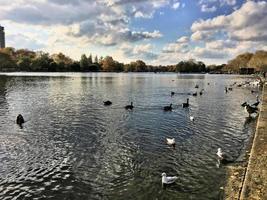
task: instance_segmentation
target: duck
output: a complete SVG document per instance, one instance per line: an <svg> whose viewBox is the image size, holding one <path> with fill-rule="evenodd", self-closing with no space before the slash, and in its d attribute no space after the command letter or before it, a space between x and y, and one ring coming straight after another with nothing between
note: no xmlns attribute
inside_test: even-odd
<svg viewBox="0 0 267 200"><path fill-rule="evenodd" d="M255 102L257 103L252 104L253 107L257 107L260 103L260 101Z"/></svg>
<svg viewBox="0 0 267 200"><path fill-rule="evenodd" d="M190 118L190 121L194 121L195 120L193 116L188 117Z"/></svg>
<svg viewBox="0 0 267 200"><path fill-rule="evenodd" d="M166 142L168 145L175 146L176 142L175 143L175 138L166 138Z"/></svg>
<svg viewBox="0 0 267 200"><path fill-rule="evenodd" d="M133 103L132 101L130 105L126 105L125 108L126 110L130 110L128 109L132 110L134 108Z"/></svg>
<svg viewBox="0 0 267 200"><path fill-rule="evenodd" d="M252 95L253 93L257 93L255 92L257 91L251 90Z"/></svg>
<svg viewBox="0 0 267 200"><path fill-rule="evenodd" d="M108 100L107 101L103 101L104 105L107 106L112 105L112 102Z"/></svg>
<svg viewBox="0 0 267 200"><path fill-rule="evenodd" d="M192 92L192 96L197 96L197 92L193 93Z"/></svg>
<svg viewBox="0 0 267 200"><path fill-rule="evenodd" d="M162 185L167 185L175 183L175 181L179 178L176 176L167 176L165 172L163 173L162 174Z"/></svg>
<svg viewBox="0 0 267 200"><path fill-rule="evenodd" d="M171 93L171 97L172 96L176 93L172 91Z"/></svg>
<svg viewBox="0 0 267 200"><path fill-rule="evenodd" d="M182 103L182 107L185 108L189 107L189 98L187 98L187 102L186 103Z"/></svg>
<svg viewBox="0 0 267 200"><path fill-rule="evenodd" d="M217 153L216 153L220 162L220 163L225 164L232 162L233 162L233 161L232 157L231 157L223 152L221 148L218 148Z"/></svg>
<svg viewBox="0 0 267 200"><path fill-rule="evenodd" d="M257 107L253 107L247 104L245 107L246 109L249 114L250 117L251 115L252 114L257 113L258 109Z"/></svg>
<svg viewBox="0 0 267 200"><path fill-rule="evenodd" d="M25 121L22 115L20 114L19 114L16 119L16 123L21 126L24 122L25 124Z"/></svg>
<svg viewBox="0 0 267 200"><path fill-rule="evenodd" d="M242 107L246 107L247 104L248 106L247 102L245 102L241 104Z"/></svg>
<svg viewBox="0 0 267 200"><path fill-rule="evenodd" d="M172 111L172 104L168 105L170 106L166 106L162 109L164 109L164 111Z"/></svg>

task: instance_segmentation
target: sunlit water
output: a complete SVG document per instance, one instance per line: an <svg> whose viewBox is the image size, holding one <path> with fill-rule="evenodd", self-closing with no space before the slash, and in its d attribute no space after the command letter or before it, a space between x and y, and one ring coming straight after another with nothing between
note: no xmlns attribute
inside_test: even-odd
<svg viewBox="0 0 267 200"><path fill-rule="evenodd" d="M224 185L225 175L225 167L217 168L216 150L220 147L235 158L239 157L255 128L255 121L246 120L247 114L240 105L245 100L256 101L255 94L251 94L250 88L234 88L232 92L225 94L224 87L236 81L240 82L245 81L248 77L220 75L193 75L159 74L90 73L86 74L57 73L31 74L24 73L5 76L0 76L0 199L91 199L113 199L117 200L132 199L219 199L223 196L220 187ZM197 91L194 87L197 84L205 90L202 96L190 97L190 109L181 108L181 104L186 101L187 93ZM180 177L175 184L164 189L161 184L161 172ZM22 128L15 124L16 117L20 112L27 121ZM176 149L168 147L165 143L165 137L173 137L176 141ZM161 108L171 103L175 106L173 112L164 112ZM133 101L135 107L133 111L126 111L123 107ZM114 103L109 107L103 107L103 101L108 99ZM190 114L196 118L192 123L189 118ZM171 91L177 92L174 96L169 95Z"/></svg>

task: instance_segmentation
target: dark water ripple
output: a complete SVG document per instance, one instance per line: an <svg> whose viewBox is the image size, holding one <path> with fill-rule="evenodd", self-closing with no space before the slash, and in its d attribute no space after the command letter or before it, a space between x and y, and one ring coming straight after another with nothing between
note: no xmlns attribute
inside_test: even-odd
<svg viewBox="0 0 267 200"><path fill-rule="evenodd" d="M237 81L242 82L250 77L215 75L135 74L85 74L69 73L31 74L15 74L0 77L0 199L127 199L221 199L220 188L224 182L225 169L216 167L216 151L219 146L236 159L240 159L242 152L255 128L255 120L249 120L246 113L240 104L246 101L254 102L256 98L248 88L234 88L234 92L224 93L224 87ZM178 176L178 182L164 190L161 186L161 172ZM17 113L22 113L27 121L22 129L14 123ZM193 87L197 84L205 90L203 95L195 97L187 94L197 90ZM176 149L168 147L165 143L166 137L174 137L176 141ZM185 109L180 106L189 96L191 105L189 109ZM124 106L134 101L135 110L131 111L125 111ZM174 107L173 112L163 112L163 107L172 103ZM102 101L108 99L114 102L111 107L104 107ZM188 116L195 116L195 121L191 122ZM169 96L171 91L175 92L174 97Z"/></svg>

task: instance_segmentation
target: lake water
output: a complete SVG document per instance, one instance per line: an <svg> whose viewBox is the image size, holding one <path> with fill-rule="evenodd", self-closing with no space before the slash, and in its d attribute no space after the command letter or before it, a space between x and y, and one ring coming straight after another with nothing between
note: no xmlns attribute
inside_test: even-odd
<svg viewBox="0 0 267 200"><path fill-rule="evenodd" d="M247 120L247 114L240 105L246 100L253 102L257 100L254 93L252 95L249 88L233 88L232 92L224 93L224 87L236 81L241 83L249 77L229 75L191 75L136 73L90 73L86 74L72 73L14 73L7 76L0 75L0 199L78 199L112 199L116 200L181 199L185 200L190 199L204 200L211 199L221 199L222 195L220 188L225 182L225 168L216 166L217 161L216 154L217 148L220 147L235 158L239 157L253 132L255 128L255 120ZM161 172L178 176L177 183L164 189L161 185ZM181 104L186 101L187 93L196 91L195 84L205 90L202 96L190 97L190 109L182 108ZM20 112L27 121L21 129L15 122L16 117ZM173 137L176 141L176 149L170 148L165 143L165 137ZM161 108L171 103L175 106L173 112L164 112ZM132 101L135 107L133 111L126 111L123 107ZM110 100L114 103L109 107L103 107L103 100ZM194 123L189 120L190 114L195 117ZM174 96L170 95L171 91L177 92Z"/></svg>

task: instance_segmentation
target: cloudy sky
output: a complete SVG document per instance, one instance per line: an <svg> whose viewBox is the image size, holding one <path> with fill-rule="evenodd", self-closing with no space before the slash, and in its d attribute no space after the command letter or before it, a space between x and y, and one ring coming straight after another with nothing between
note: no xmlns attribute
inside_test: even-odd
<svg viewBox="0 0 267 200"><path fill-rule="evenodd" d="M0 0L0 24L6 28L6 45L18 48L25 48L33 50L41 50L53 53L62 52L75 59L79 59L82 53L104 56L111 55L114 59L124 62L141 59L150 64L175 64L180 61L191 58L204 61L208 64L217 64L224 63L238 54L248 51L252 52L260 49L267 50L267 1L261 0L14 0L10 1Z"/></svg>

